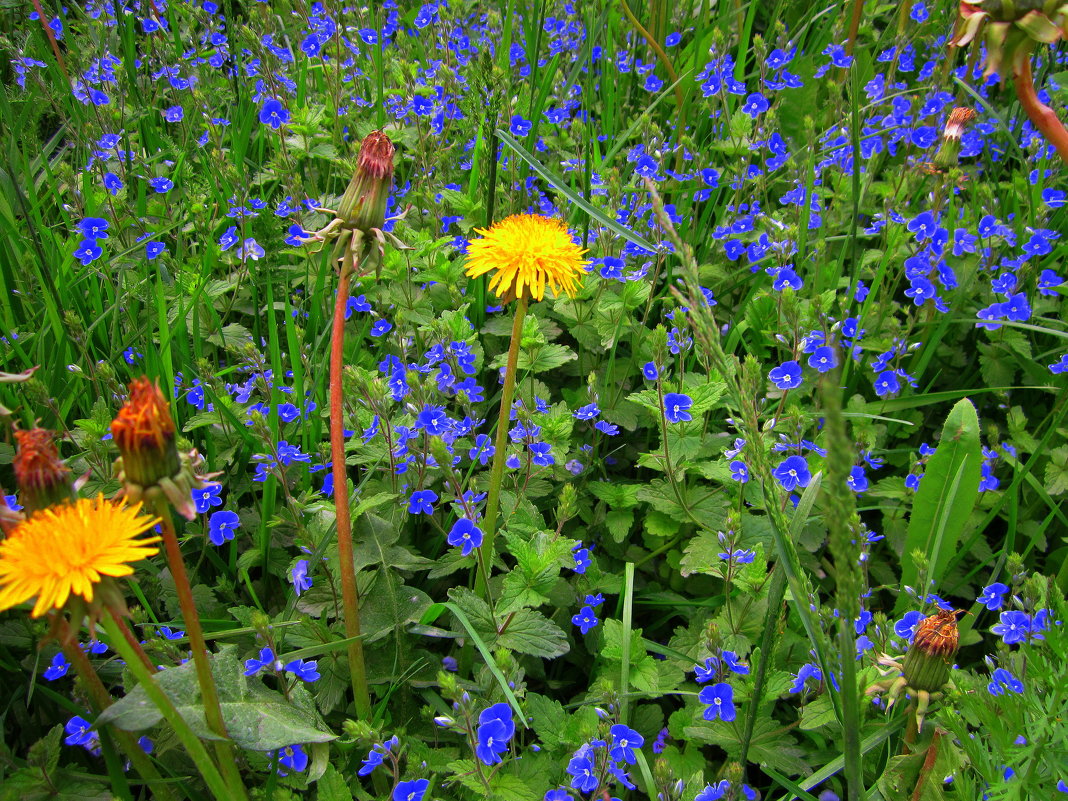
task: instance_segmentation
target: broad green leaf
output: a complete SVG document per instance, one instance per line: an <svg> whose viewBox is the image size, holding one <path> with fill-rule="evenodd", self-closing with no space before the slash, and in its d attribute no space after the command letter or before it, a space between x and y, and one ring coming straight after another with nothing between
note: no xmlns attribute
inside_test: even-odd
<svg viewBox="0 0 1068 801"><path fill-rule="evenodd" d="M488 797L494 801L540 801L543 790L529 785L519 777L503 773L498 773L493 777Z"/></svg>
<svg viewBox="0 0 1068 801"><path fill-rule="evenodd" d="M551 659L566 653L571 649L566 634L562 629L541 613L531 609L519 609L514 615L502 634L497 637L497 644L525 654Z"/></svg>
<svg viewBox="0 0 1068 801"><path fill-rule="evenodd" d="M314 743L335 740L336 736L328 731L315 712L310 696L302 686L294 689L291 700L265 686L260 678L245 678L242 664L236 659L234 646L226 646L211 656L211 667L217 686L227 732L238 747L256 751L275 750L294 743ZM194 663L190 660L183 665L160 671L153 679L174 704L180 715L202 739L217 739L206 724ZM99 724L109 723L128 731L139 731L157 725L162 719L162 714L149 700L142 687L138 686L103 712L96 719Z"/></svg>
<svg viewBox="0 0 1068 801"><path fill-rule="evenodd" d="M977 500L981 473L982 454L979 435L979 422L974 405L967 398L957 402L947 417L937 449L930 458L914 499L902 557L902 585L917 588L918 566L912 558L912 552L917 549L926 555L928 566L927 576L938 584L942 578L942 571L955 553L966 522ZM895 614L902 613L911 599L903 591L898 597Z"/></svg>
<svg viewBox="0 0 1068 801"><path fill-rule="evenodd" d="M546 747L554 748L562 743L561 736L567 716L562 704L558 701L536 693L528 693L525 702L525 711L530 716L532 725L537 736Z"/></svg>
<svg viewBox="0 0 1068 801"><path fill-rule="evenodd" d="M1068 446L1061 446L1049 452L1050 461L1045 465L1044 480L1045 491L1050 495L1057 495L1068 491Z"/></svg>
<svg viewBox="0 0 1068 801"><path fill-rule="evenodd" d="M587 487L592 494L611 508L629 508L638 505L637 494L640 484L623 484L605 481L590 482Z"/></svg>

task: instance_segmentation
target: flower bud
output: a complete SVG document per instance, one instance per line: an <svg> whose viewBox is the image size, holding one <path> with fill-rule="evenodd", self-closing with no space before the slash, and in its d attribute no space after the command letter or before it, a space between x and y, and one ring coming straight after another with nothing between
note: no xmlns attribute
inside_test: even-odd
<svg viewBox="0 0 1068 801"><path fill-rule="evenodd" d="M941 610L925 618L919 623L912 643L905 657L903 667L908 687L932 693L942 690L949 680L950 668L959 646L959 636L957 626L957 612Z"/></svg>
<svg viewBox="0 0 1068 801"><path fill-rule="evenodd" d="M384 224L386 203L391 189L394 170L393 160L395 149L388 137L382 131L372 131L361 143L356 168L338 208L338 215L344 222L344 227L367 233L373 229L381 229Z"/></svg>
<svg viewBox="0 0 1068 801"><path fill-rule="evenodd" d="M75 495L70 476L71 471L61 460L51 431L40 428L18 430L14 432L18 450L12 462L20 500L27 516L44 508L74 499Z"/></svg>
<svg viewBox="0 0 1068 801"><path fill-rule="evenodd" d="M195 519L196 511L191 495L192 489L204 487L211 475L201 475L196 472L201 460L196 451L179 455L176 444L176 431L169 407L157 383L143 377L130 382L130 397L111 424L112 436L121 454L115 465L119 480L123 483L126 496L133 504L145 498L152 500L164 496L184 518Z"/></svg>

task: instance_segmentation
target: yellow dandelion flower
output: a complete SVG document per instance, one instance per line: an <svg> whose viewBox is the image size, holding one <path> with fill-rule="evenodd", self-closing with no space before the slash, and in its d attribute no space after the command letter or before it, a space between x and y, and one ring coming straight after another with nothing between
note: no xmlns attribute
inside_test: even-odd
<svg viewBox="0 0 1068 801"><path fill-rule="evenodd" d="M81 596L89 604L94 600L94 587L107 578L127 576L134 572L130 564L155 554L159 549L149 546L160 537L137 538L144 532L159 522L159 518L139 515L141 504L126 507L98 496L95 500L85 499L42 510L17 526L8 538L0 542L0 612L36 597L32 617L39 617L50 610L63 608L71 595Z"/></svg>
<svg viewBox="0 0 1068 801"><path fill-rule="evenodd" d="M564 223L557 219L531 214L511 215L487 229L474 229L483 237L469 241L466 274L473 278L496 270L488 286L504 303L520 297L542 300L547 284L555 293L561 289L569 296L574 296L587 261L582 258L586 251L573 242Z"/></svg>

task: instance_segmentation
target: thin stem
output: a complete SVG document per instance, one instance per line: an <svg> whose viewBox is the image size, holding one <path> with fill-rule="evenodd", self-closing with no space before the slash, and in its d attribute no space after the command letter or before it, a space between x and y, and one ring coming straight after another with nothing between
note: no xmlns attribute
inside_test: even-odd
<svg viewBox="0 0 1068 801"><path fill-rule="evenodd" d="M492 570L494 554L494 540L507 447L507 434L515 385L519 350L522 338L523 322L527 311L528 299L521 296L517 301L501 399L484 524L485 528L483 544L479 548L479 570L476 580L476 592L489 602L489 575Z"/></svg>
<svg viewBox="0 0 1068 801"><path fill-rule="evenodd" d="M1035 126L1056 149L1063 161L1068 165L1068 132L1053 110L1039 100L1034 88L1030 57L1023 59L1019 69L1014 72L1014 82L1017 96L1029 118Z"/></svg>
<svg viewBox="0 0 1068 801"><path fill-rule="evenodd" d="M350 674L356 712L359 719L371 721L372 713L362 645L358 590L354 562L343 429L343 385L345 313L349 294L350 279L354 269L353 242L349 243L342 259L333 323L330 362L330 406L329 413L331 454L335 504L338 551L340 565L342 598Z"/></svg>
<svg viewBox="0 0 1068 801"><path fill-rule="evenodd" d="M161 498L155 505L155 510L161 519L161 527L168 563L173 577L185 628L190 641L191 651L200 687L206 723L211 731L224 739L215 741L214 748L232 798L245 799L247 795L237 765L235 756L227 734L217 690L210 666L207 647L168 503ZM116 623L117 639L123 637ZM134 658L140 662L141 658L134 653ZM138 666L144 668L143 662Z"/></svg>
<svg viewBox="0 0 1068 801"><path fill-rule="evenodd" d="M97 713L113 704L113 699L103 684L85 653L73 640L68 622L63 620L59 628L59 636L66 657L73 665L85 684ZM141 777L149 784L155 797L167 801L177 801L177 796L171 786L162 780L163 778L131 733L112 727L112 733Z"/></svg>
<svg viewBox="0 0 1068 801"><path fill-rule="evenodd" d="M219 772L203 744L177 710L172 702L155 681L153 675L146 670L140 660L123 637L111 612L107 610L102 622L109 635L109 643L126 662L127 666L149 698L172 727L179 740L199 770L213 796L220 801L230 801L235 797Z"/></svg>
<svg viewBox="0 0 1068 801"><path fill-rule="evenodd" d="M152 673L158 672L158 668L154 665L143 648L141 644L133 634L123 618L120 617L115 620L117 625L124 638L135 651L142 662L148 670Z"/></svg>

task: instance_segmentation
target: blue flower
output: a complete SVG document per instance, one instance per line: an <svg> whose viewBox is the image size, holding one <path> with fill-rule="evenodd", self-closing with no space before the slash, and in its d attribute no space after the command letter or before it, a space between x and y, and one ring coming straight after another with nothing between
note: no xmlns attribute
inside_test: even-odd
<svg viewBox="0 0 1068 801"><path fill-rule="evenodd" d="M389 332L393 326L388 320L380 319L375 321L370 330L370 335L374 337L379 337Z"/></svg>
<svg viewBox="0 0 1068 801"><path fill-rule="evenodd" d="M762 113L767 111L770 107L769 103L765 97L758 93L752 93L747 96L743 105L740 110L754 119Z"/></svg>
<svg viewBox="0 0 1068 801"><path fill-rule="evenodd" d="M257 674L262 670L276 671L282 667L280 663L277 659L272 648L268 647L263 647L259 654L259 658L251 658L245 661L245 676L253 676Z"/></svg>
<svg viewBox="0 0 1068 801"><path fill-rule="evenodd" d="M931 211L924 211L919 214L910 221L907 225L908 230L913 233L917 242L923 242L930 239L937 227L937 225L934 215Z"/></svg>
<svg viewBox="0 0 1068 801"><path fill-rule="evenodd" d="M992 680L988 685L988 690L993 696L1002 695L1006 688L1018 694L1024 693L1024 687L1023 683L1005 668L996 668L992 674Z"/></svg>
<svg viewBox="0 0 1068 801"><path fill-rule="evenodd" d="M573 558L575 563L573 569L575 573L584 574L592 561L590 555L593 545L586 549L580 541L572 549Z"/></svg>
<svg viewBox="0 0 1068 801"><path fill-rule="evenodd" d="M279 100L272 98L265 102L259 114L259 122L266 124L276 130L289 121L291 117L290 113Z"/></svg>
<svg viewBox="0 0 1068 801"><path fill-rule="evenodd" d="M995 582L983 588L982 592L976 600L977 603L982 604L990 611L1000 610L1004 602L1004 595L1009 591L1009 587L1005 584L1000 582Z"/></svg>
<svg viewBox="0 0 1068 801"><path fill-rule="evenodd" d="M551 451L551 446L546 443L531 443L528 447L532 455L532 460L533 464L541 466L550 466L556 463Z"/></svg>
<svg viewBox="0 0 1068 801"><path fill-rule="evenodd" d="M748 666L739 662L736 654L732 651L725 650L722 653L723 660L727 667L733 672L740 675L748 675L750 671Z"/></svg>
<svg viewBox="0 0 1068 801"><path fill-rule="evenodd" d="M294 587L297 596L299 597L301 593L311 588L313 584L312 579L308 576L309 560L303 559L297 562L290 571L290 579Z"/></svg>
<svg viewBox="0 0 1068 801"><path fill-rule="evenodd" d="M221 236L218 243L222 251L228 250L236 244L239 240L236 226L230 226Z"/></svg>
<svg viewBox="0 0 1068 801"><path fill-rule="evenodd" d="M115 173L107 172L103 178L103 187L114 197L124 186L122 181Z"/></svg>
<svg viewBox="0 0 1068 801"><path fill-rule="evenodd" d="M732 479L741 483L746 483L749 479L749 471L747 465L741 460L733 460L729 465Z"/></svg>
<svg viewBox="0 0 1068 801"><path fill-rule="evenodd" d="M160 111L166 122L180 122L184 117L184 111L183 107L179 105L175 105Z"/></svg>
<svg viewBox="0 0 1068 801"><path fill-rule="evenodd" d="M79 244L77 249L74 251L73 256L80 261L83 266L86 266L99 258L102 253L102 249L98 246L94 240L88 239L83 239Z"/></svg>
<svg viewBox="0 0 1068 801"><path fill-rule="evenodd" d="M882 397L891 394L899 393L901 386L895 370L886 370L879 373L874 383L874 388L878 396Z"/></svg>
<svg viewBox="0 0 1068 801"><path fill-rule="evenodd" d="M65 676L69 670L71 663L68 662L61 650L52 658L50 666L43 672L43 677L49 681L54 681Z"/></svg>
<svg viewBox="0 0 1068 801"><path fill-rule="evenodd" d="M207 513L212 507L221 506L223 502L220 496L222 488L221 484L213 483L201 488L194 488L191 492L195 507L197 513Z"/></svg>
<svg viewBox="0 0 1068 801"><path fill-rule="evenodd" d="M574 753L565 770L572 776L571 787L582 792L591 792L597 788L599 780L594 771L594 763L592 757L592 747L587 743Z"/></svg>
<svg viewBox="0 0 1068 801"><path fill-rule="evenodd" d="M616 724L611 727L610 732L612 739L612 745L609 755L611 759L631 765L635 764L637 760L633 749L640 748L644 743L644 737L637 732L622 724Z"/></svg>
<svg viewBox="0 0 1068 801"><path fill-rule="evenodd" d="M785 491L792 491L798 487L807 487L811 479L811 474L805 457L798 455L793 455L785 459L772 471L773 475L779 482Z"/></svg>
<svg viewBox="0 0 1068 801"><path fill-rule="evenodd" d="M477 743L475 751L477 757L484 765L492 765L502 761L501 754L507 751L509 742L515 731L515 727L510 706L506 703L497 703L482 711L479 716L479 724L476 731Z"/></svg>
<svg viewBox="0 0 1068 801"><path fill-rule="evenodd" d="M483 531L467 518L460 518L453 525L448 535L448 543L453 546L462 546L461 556L468 556L475 548L480 547L483 541Z"/></svg>
<svg viewBox="0 0 1068 801"><path fill-rule="evenodd" d="M392 801L422 801L429 787L429 779L418 779L416 780L402 781L398 783L392 794Z"/></svg>
<svg viewBox="0 0 1068 801"><path fill-rule="evenodd" d="M796 388L800 386L802 382L802 369L799 363L794 360L790 360L772 369L769 373L769 378L779 390L788 390Z"/></svg>
<svg viewBox="0 0 1068 801"><path fill-rule="evenodd" d="M850 474L847 478L847 484L853 491L859 494L865 491L869 488L869 482L863 467L858 465L852 468Z"/></svg>
<svg viewBox="0 0 1068 801"><path fill-rule="evenodd" d="M76 746L86 746L99 736L96 732L92 730L92 725L83 718L79 716L74 716L65 725L65 730L67 737L63 740L67 745Z"/></svg>
<svg viewBox="0 0 1068 801"><path fill-rule="evenodd" d="M718 801L724 798L730 787L730 783L728 779L723 779L715 784L707 784L706 787L697 794L694 801Z"/></svg>
<svg viewBox="0 0 1068 801"><path fill-rule="evenodd" d="M583 603L591 607L595 608L599 606L604 602L604 596L600 593L595 594L588 594L583 598Z"/></svg>
<svg viewBox="0 0 1068 801"><path fill-rule="evenodd" d="M317 681L321 677L317 670L317 661L312 660L307 662L297 659L285 664L283 670L293 674L303 681L309 683Z"/></svg>
<svg viewBox="0 0 1068 801"><path fill-rule="evenodd" d="M693 403L692 399L687 395L679 393L666 393L664 396L665 415L668 422L673 423L691 421L692 417L689 411Z"/></svg>
<svg viewBox="0 0 1068 801"><path fill-rule="evenodd" d="M732 722L736 716L735 706L733 700L733 688L726 681L702 688L697 698L701 703L709 705L703 714L704 719L710 721L718 718L726 722Z"/></svg>
<svg viewBox="0 0 1068 801"><path fill-rule="evenodd" d="M296 744L280 748L276 753L278 761L278 774L284 776L289 775L281 769L284 767L297 772L301 772L305 770L309 763L309 757L304 751L301 745Z"/></svg>
<svg viewBox="0 0 1068 801"><path fill-rule="evenodd" d="M431 490L420 490L415 492L410 496L408 510L409 514L417 514L422 513L430 515L434 513L434 504L438 499L437 493Z"/></svg>
<svg viewBox="0 0 1068 801"><path fill-rule="evenodd" d="M802 666L797 675L793 684L790 688L790 693L799 693L803 691L808 680L812 680L818 682L822 680L822 672L818 666L814 664L809 663Z"/></svg>
<svg viewBox="0 0 1068 801"><path fill-rule="evenodd" d="M174 182L164 176L157 176L149 181L150 186L159 194L165 194L171 190L174 186Z"/></svg>
<svg viewBox="0 0 1068 801"><path fill-rule="evenodd" d="M821 374L827 372L837 366L837 359L835 349L831 346L825 345L815 349L810 356L808 360L809 366L817 370Z"/></svg>
<svg viewBox="0 0 1068 801"><path fill-rule="evenodd" d="M923 613L917 610L913 610L905 614L903 618L894 624L894 630L896 635L906 640L911 640L919 623L924 617Z"/></svg>
<svg viewBox="0 0 1068 801"><path fill-rule="evenodd" d="M153 260L166 251L166 247L165 243L155 241L146 242L146 258L149 260Z"/></svg>
<svg viewBox="0 0 1068 801"><path fill-rule="evenodd" d="M648 380L656 380L659 376L658 368L654 362L651 361L644 364L641 369L644 378Z"/></svg>
<svg viewBox="0 0 1068 801"><path fill-rule="evenodd" d="M109 221L104 218L86 217L78 225L79 230L84 238L90 240L94 241L108 238Z"/></svg>
<svg viewBox="0 0 1068 801"><path fill-rule="evenodd" d="M572 617L572 623L579 628L582 635L586 635L590 630L598 625L600 621L596 616L594 610L589 606L583 606L578 613Z"/></svg>
<svg viewBox="0 0 1068 801"><path fill-rule="evenodd" d="M532 122L524 119L521 115L516 114L511 117L510 124L510 131L514 137L522 137L527 135L532 129Z"/></svg>
<svg viewBox="0 0 1068 801"><path fill-rule="evenodd" d="M217 546L223 545L225 541L233 540L235 530L240 524L240 519L237 513L232 511L219 511L212 514L209 519L209 538L212 543Z"/></svg>
<svg viewBox="0 0 1068 801"><path fill-rule="evenodd" d="M1006 645L1018 644L1025 641L1032 630L1030 617L1026 613L1018 611L1004 611L1000 613L999 623L992 627L991 632L1001 637Z"/></svg>

